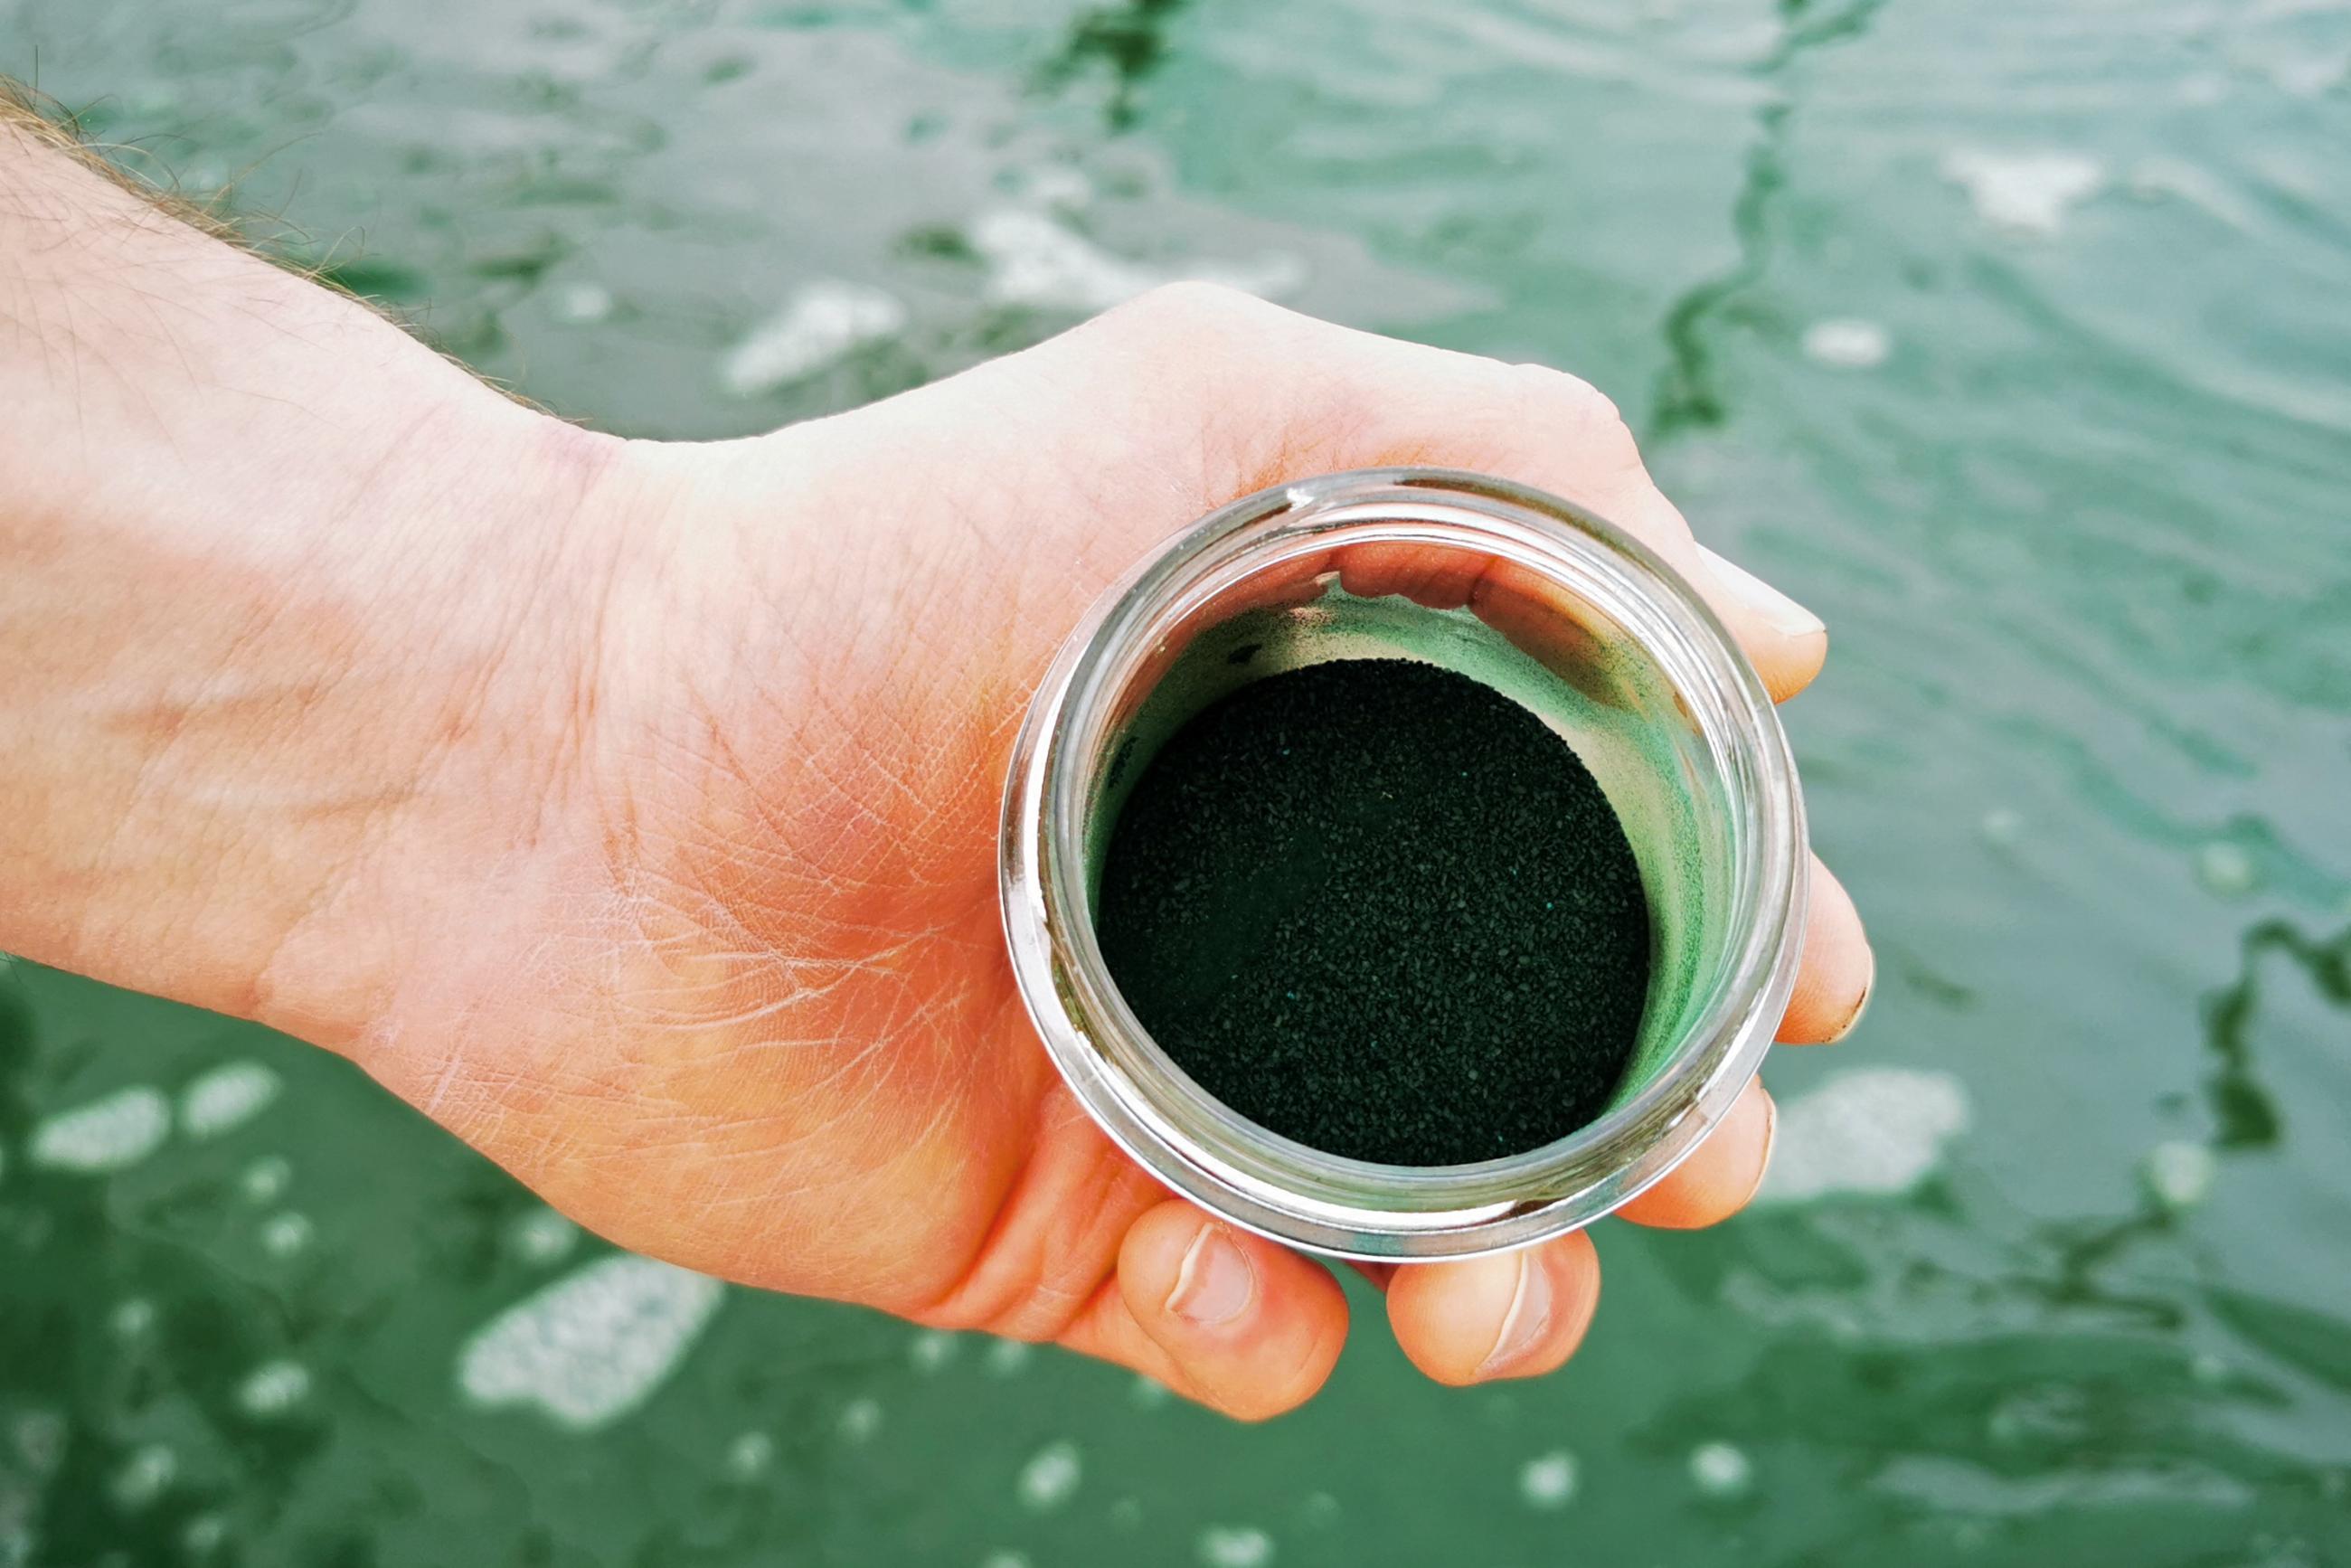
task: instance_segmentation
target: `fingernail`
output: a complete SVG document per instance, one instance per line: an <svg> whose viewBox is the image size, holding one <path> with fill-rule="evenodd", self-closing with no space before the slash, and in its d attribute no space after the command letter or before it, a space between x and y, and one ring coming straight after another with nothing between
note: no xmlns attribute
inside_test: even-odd
<svg viewBox="0 0 2351 1568"><path fill-rule="evenodd" d="M1499 1375L1540 1347L1552 1322L1552 1290L1550 1273L1532 1250L1523 1249L1508 1257L1517 1267L1518 1276L1511 1300L1494 1345L1478 1370L1479 1377Z"/></svg>
<svg viewBox="0 0 2351 1568"><path fill-rule="evenodd" d="M1776 1099L1765 1092L1766 1123L1761 1155L1757 1165L1755 1177L1747 1197L1750 1202L1761 1189L1768 1177L1771 1160L1776 1143L1778 1114Z"/></svg>
<svg viewBox="0 0 2351 1568"><path fill-rule="evenodd" d="M1799 637L1825 633L1825 625L1818 616L1750 572L1701 544L1697 548L1723 585L1758 616L1785 636Z"/></svg>
<svg viewBox="0 0 2351 1568"><path fill-rule="evenodd" d="M1828 1043L1839 1041L1850 1035L1860 1024L1874 994L1876 971L1876 964L1874 948L1870 948L1870 970L1862 992L1850 1015L1830 1038Z"/></svg>
<svg viewBox="0 0 2351 1568"><path fill-rule="evenodd" d="M1175 1285L1166 1301L1166 1310L1173 1315L1201 1328L1219 1327L1234 1322L1249 1309L1258 1292L1253 1266L1222 1227L1214 1223L1204 1225L1182 1260Z"/></svg>

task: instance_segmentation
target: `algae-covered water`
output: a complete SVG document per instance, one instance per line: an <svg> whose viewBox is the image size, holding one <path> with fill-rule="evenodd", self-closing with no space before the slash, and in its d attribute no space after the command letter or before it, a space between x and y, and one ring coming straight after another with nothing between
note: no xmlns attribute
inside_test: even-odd
<svg viewBox="0 0 2351 1568"><path fill-rule="evenodd" d="M1880 992L1855 1042L1774 1061L1784 1120L1770 1202L1704 1236L1604 1228L1607 1300L1582 1356L1551 1381L1463 1394L1430 1386L1366 1333L1309 1411L1259 1429L1227 1425L1092 1364L716 1285L610 1254L340 1062L246 1027L17 965L0 974L0 1564L2315 1564L2351 1556L2351 7L2321 0L0 0L0 63L203 193L230 183L345 283L413 311L449 350L563 412L633 434L716 436L848 405L1029 341L1165 275L1211 273L1349 322L1578 370L1617 397L1701 533L1828 616L1835 657L1791 719L1820 844L1873 921Z"/></svg>

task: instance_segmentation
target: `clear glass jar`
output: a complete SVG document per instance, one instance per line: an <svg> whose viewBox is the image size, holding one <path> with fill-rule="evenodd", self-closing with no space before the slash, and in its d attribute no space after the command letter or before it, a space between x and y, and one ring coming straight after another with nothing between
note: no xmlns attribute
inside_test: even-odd
<svg viewBox="0 0 2351 1568"><path fill-rule="evenodd" d="M1154 554L1092 608L1042 681L1018 741L1006 792L1000 853L1003 916L1020 994L1060 1071L1106 1133L1170 1188L1254 1231L1324 1254L1371 1260L1433 1260L1520 1246L1586 1225L1652 1186L1698 1145L1755 1072L1792 989L1803 925L1808 854L1802 797L1784 735L1760 678L1709 610L1660 559L1616 528L1565 501L1481 475L1405 468L1334 474L1259 492L1220 509ZM1196 711L1247 681L1328 659L1420 658L1480 679L1534 711L1574 747L1609 798L1631 840L1651 907L1653 972L1644 1023L1623 1083L1602 1116L1555 1143L1510 1156L1451 1166L1395 1166L1334 1156L1273 1134L1211 1098L1155 1044L1121 997L1098 950L1092 915L1102 852L1125 791L1161 742Z"/></svg>

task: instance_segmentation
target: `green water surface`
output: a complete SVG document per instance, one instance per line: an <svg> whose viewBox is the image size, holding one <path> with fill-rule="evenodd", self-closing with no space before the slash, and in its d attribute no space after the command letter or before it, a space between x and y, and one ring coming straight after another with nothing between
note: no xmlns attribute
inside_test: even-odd
<svg viewBox="0 0 2351 1568"><path fill-rule="evenodd" d="M0 0L0 69L31 78L201 194L231 183L343 283L410 311L445 348L562 412L634 434L723 436L857 403L1050 334L1148 276L1208 270L1352 323L1580 371L1618 399L1700 534L1823 612L1834 630L1830 673L1790 714L1819 845L1870 917L1882 972L1866 1030L1845 1048L1775 1058L1783 1135L1775 1201L1703 1236L1602 1227L1607 1300L1580 1358L1546 1382L1458 1394L1415 1376L1358 1296L1358 1339L1314 1406L1262 1428L1231 1426L1069 1355L924 1334L871 1314L633 1271L341 1062L246 1027L17 965L0 970L0 1564L2314 1564L2351 1557L2351 7L2326 0ZM885 290L904 324L793 375L737 351L812 281Z"/></svg>

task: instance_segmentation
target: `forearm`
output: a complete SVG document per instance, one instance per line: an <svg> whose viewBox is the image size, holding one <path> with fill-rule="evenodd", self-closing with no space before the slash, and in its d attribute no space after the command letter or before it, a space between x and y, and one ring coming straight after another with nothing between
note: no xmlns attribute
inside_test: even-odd
<svg viewBox="0 0 2351 1568"><path fill-rule="evenodd" d="M0 948L344 1044L377 1007L402 940L396 914L477 845L447 800L528 787L534 762L499 739L514 710L562 705L577 695L535 685L531 671L573 667L543 646L559 622L538 601L595 580L574 533L520 522L579 502L604 458L604 444L511 404L360 305L177 221L57 148L22 119L0 118Z"/></svg>

